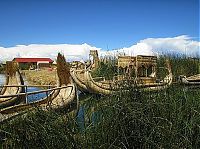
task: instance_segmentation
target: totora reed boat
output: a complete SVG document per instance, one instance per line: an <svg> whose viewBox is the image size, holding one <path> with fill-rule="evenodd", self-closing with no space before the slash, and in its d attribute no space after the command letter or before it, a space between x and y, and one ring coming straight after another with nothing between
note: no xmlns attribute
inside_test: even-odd
<svg viewBox="0 0 200 149"><path fill-rule="evenodd" d="M91 75L90 70L86 70L85 73L86 85L89 92L98 94L102 94L106 95L116 93L120 91L130 90L128 89L131 87L136 87L141 90L148 91L157 91L165 89L171 85L172 83L172 73L170 64L167 61L167 66L168 74L162 81L156 82L150 82L142 83L140 78L130 78L109 80L95 81L95 80Z"/></svg>
<svg viewBox="0 0 200 149"><path fill-rule="evenodd" d="M200 84L200 74L196 74L198 75L192 75L194 76L187 77L183 75L179 76L179 82L182 84L190 86L199 86Z"/></svg>
<svg viewBox="0 0 200 149"><path fill-rule="evenodd" d="M83 69L79 70L73 69L71 69L70 73L72 78L76 84L79 90L85 93L88 93L88 89L86 85L85 74L85 70Z"/></svg>
<svg viewBox="0 0 200 149"><path fill-rule="evenodd" d="M0 102L0 109L17 104L25 102L25 98L16 96L5 97L7 96L15 94L23 93L24 91L24 86L23 88L24 83L23 79L19 71L18 70L17 64L14 62L7 62L6 67L6 82L2 89L1 88L0 97L1 95Z"/></svg>

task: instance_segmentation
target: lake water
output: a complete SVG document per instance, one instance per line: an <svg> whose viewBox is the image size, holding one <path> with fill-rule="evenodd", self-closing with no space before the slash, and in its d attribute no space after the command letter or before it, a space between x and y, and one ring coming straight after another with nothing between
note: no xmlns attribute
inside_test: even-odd
<svg viewBox="0 0 200 149"><path fill-rule="evenodd" d="M45 93L40 93L38 94L29 95L28 98L28 103L39 100L40 99L44 98L48 95ZM27 90L27 92L30 92L42 90L41 88L35 87L28 87ZM27 85L28 85L28 82L25 77L23 77L24 81L24 84Z"/></svg>
<svg viewBox="0 0 200 149"><path fill-rule="evenodd" d="M4 74L0 74L0 85L4 85L5 82L5 78L6 79Z"/></svg>

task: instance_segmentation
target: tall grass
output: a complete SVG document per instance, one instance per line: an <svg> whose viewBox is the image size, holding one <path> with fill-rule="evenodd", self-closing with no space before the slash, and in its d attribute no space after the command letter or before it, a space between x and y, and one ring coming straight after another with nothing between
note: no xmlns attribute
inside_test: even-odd
<svg viewBox="0 0 200 149"><path fill-rule="evenodd" d="M182 87L174 86L164 92L154 93L140 92L135 89L129 93L107 97L103 97L99 100L95 100L99 104L88 104L93 106L94 111L99 114L99 119L95 124L90 115L90 113L86 119L86 128L84 136L82 136L85 141L83 141L83 147L90 146L105 148L179 148L197 148L200 144L200 108L199 103L200 91L198 90L187 91Z"/></svg>
<svg viewBox="0 0 200 149"><path fill-rule="evenodd" d="M115 76L118 75L118 70L116 58L110 57L111 58L107 58L106 62L99 62L99 64L98 68L97 68L92 72L92 76L94 77L103 76L107 79L112 79L114 75Z"/></svg>
<svg viewBox="0 0 200 149"><path fill-rule="evenodd" d="M73 138L74 134L76 134L76 123L75 119L70 118L70 117L74 117L69 114L57 113L53 111L46 112L41 109L37 109L33 112L30 112L25 116L18 117L9 122L4 124L0 126L0 148L55 148L75 148L76 144Z"/></svg>
<svg viewBox="0 0 200 149"><path fill-rule="evenodd" d="M78 121L76 115L64 112L58 113L52 111L46 112L38 109L34 112L29 112L26 116L18 117L15 119L0 126L0 142L2 148L83 148L162 148L197 148L200 144L200 90L187 90L183 87L179 86L173 86L166 91L155 93L145 92L141 92L134 88L129 92L108 96L97 96L93 95L89 97L87 101L81 103L84 110L84 112L82 119Z"/></svg>
<svg viewBox="0 0 200 149"><path fill-rule="evenodd" d="M158 58L157 64L157 68L158 76L165 76L163 75L167 72L163 69L159 69L159 68L164 66L164 63L166 59L169 59L172 67L172 73L174 77L174 80L176 80L178 76L182 75L189 76L191 76L200 73L200 59L196 58L182 57L174 55L170 55L172 56L162 56Z"/></svg>
<svg viewBox="0 0 200 149"><path fill-rule="evenodd" d="M5 69L4 68L0 63L0 73L3 73Z"/></svg>
<svg viewBox="0 0 200 149"><path fill-rule="evenodd" d="M167 59L169 59L171 67L172 67L172 72L174 77L174 81L176 81L178 76L180 75L191 76L200 73L200 59L196 58L196 59L182 56L170 55L164 55L166 56L162 56L158 57L157 62L157 77L160 78L164 78L168 72L167 73L166 65L165 63ZM117 63L116 58L112 58L112 56L106 63L102 62L100 62L99 67L92 72L92 75L95 77L99 76L103 76L107 79L112 79L114 75L115 76L119 74L123 74L123 70L117 67Z"/></svg>

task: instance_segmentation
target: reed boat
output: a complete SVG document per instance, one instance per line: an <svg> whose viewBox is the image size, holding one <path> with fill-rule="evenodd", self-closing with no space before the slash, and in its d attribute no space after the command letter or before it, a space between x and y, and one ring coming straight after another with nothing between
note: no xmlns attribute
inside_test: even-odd
<svg viewBox="0 0 200 149"><path fill-rule="evenodd" d="M70 73L72 78L76 84L79 90L85 93L89 92L88 91L86 84L85 75L85 69L75 70L76 69L71 69Z"/></svg>
<svg viewBox="0 0 200 149"><path fill-rule="evenodd" d="M76 108L77 104L76 97L76 89L74 83L66 85L61 85L60 87L54 88L52 88L56 90L51 91L51 93L46 97L37 101L25 104L20 104L8 107L0 110L0 122L2 122L6 120L8 120L14 117L25 113L29 111L31 111L35 109L35 107L40 107L44 110L46 111L51 109L52 110L57 110L64 109L68 111L70 111Z"/></svg>
<svg viewBox="0 0 200 149"><path fill-rule="evenodd" d="M86 84L85 73L86 69L92 69L93 63L89 62L85 63L78 61L77 61L72 64L72 68L70 70L70 74L73 80L77 86L77 87L80 91L84 93L88 93L88 90Z"/></svg>
<svg viewBox="0 0 200 149"><path fill-rule="evenodd" d="M200 85L200 74L196 74L198 75L192 75L194 76L187 77L183 75L179 76L179 80L181 84L188 85L197 86L195 85Z"/></svg>
<svg viewBox="0 0 200 149"><path fill-rule="evenodd" d="M15 96L5 97L8 95L18 94L24 92L24 86L23 88L24 83L23 79L19 71L16 71L14 75L11 75L7 74L6 79L6 83L3 87L0 94L1 95L0 102L0 109L17 104L22 103L26 100L22 97L19 97Z"/></svg>
<svg viewBox="0 0 200 149"><path fill-rule="evenodd" d="M163 80L158 82L154 81L155 82L149 82L143 83L141 80L141 78L131 78L127 79L127 78L118 80L114 79L115 80L106 80L104 79L100 81L95 81L95 80L91 75L90 70L85 71L85 76L87 89L92 93L108 95L109 94L113 94L119 92L119 91L128 90L128 87L136 87L139 89L146 91L156 91L160 90L165 89L171 85L172 83L172 73L170 65L167 62L167 66L168 74ZM127 87L124 86L127 84Z"/></svg>
<svg viewBox="0 0 200 149"><path fill-rule="evenodd" d="M22 111L36 107L41 107L45 110L52 109L61 109L66 107L70 105L74 100L76 96L76 89L74 83L71 83L67 85L59 85L55 88L49 89L47 91L49 90L50 92L47 97L43 98L39 100L24 104L15 105L10 107L5 108L1 110L0 111L1 114L9 114ZM38 91L36 92L40 92L42 91Z"/></svg>
<svg viewBox="0 0 200 149"><path fill-rule="evenodd" d="M47 97L44 98L33 102L24 104L16 105L2 109L0 111L0 121L3 121L12 117L26 112L32 110L34 110L34 107L40 107L44 110L50 110L48 109L58 110L63 109L63 108L69 111L74 108L78 104L76 99L77 91L73 81L71 77L70 76L69 69L68 71L64 64L58 64L61 62L57 62L58 65L63 65L58 67L57 70L58 82L57 87L50 89L49 89L44 92L50 92ZM43 91L37 91L34 93L39 93ZM64 59L62 55L61 56L59 55L61 57L62 61ZM28 94L30 93L24 93L20 95L23 95ZM66 63L65 61L61 63ZM30 94L35 94L33 93L35 92L31 93Z"/></svg>

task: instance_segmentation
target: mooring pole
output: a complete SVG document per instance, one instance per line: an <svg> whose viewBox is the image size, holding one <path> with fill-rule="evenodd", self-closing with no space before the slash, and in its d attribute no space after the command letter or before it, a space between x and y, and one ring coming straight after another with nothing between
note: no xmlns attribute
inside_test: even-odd
<svg viewBox="0 0 200 149"><path fill-rule="evenodd" d="M79 109L79 96L77 86L75 83L75 89L77 101L77 112Z"/></svg>
<svg viewBox="0 0 200 149"><path fill-rule="evenodd" d="M26 101L25 101L27 105L28 101L28 97L27 90L27 84L25 87L25 93L26 93L25 97Z"/></svg>

